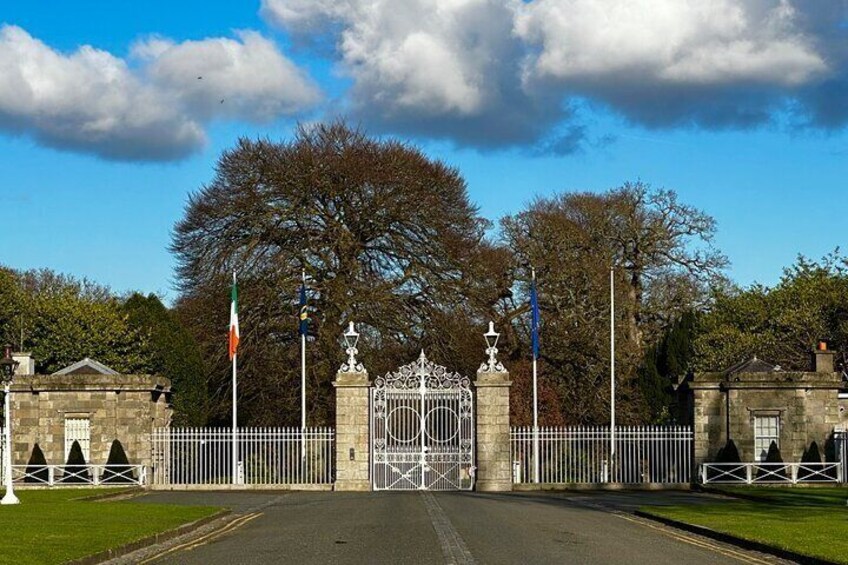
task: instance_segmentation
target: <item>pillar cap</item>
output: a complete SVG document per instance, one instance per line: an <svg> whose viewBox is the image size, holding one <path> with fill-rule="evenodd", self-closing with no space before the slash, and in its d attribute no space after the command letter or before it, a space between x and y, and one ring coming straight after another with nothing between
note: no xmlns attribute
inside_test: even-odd
<svg viewBox="0 0 848 565"><path fill-rule="evenodd" d="M332 385L335 387L366 387L371 386L371 382L369 380L367 371L355 372L344 372L340 371L336 373L336 378Z"/></svg>
<svg viewBox="0 0 848 565"><path fill-rule="evenodd" d="M474 384L479 387L482 386L511 386L512 382L508 371L498 372L481 371L483 370L477 372L477 377Z"/></svg>

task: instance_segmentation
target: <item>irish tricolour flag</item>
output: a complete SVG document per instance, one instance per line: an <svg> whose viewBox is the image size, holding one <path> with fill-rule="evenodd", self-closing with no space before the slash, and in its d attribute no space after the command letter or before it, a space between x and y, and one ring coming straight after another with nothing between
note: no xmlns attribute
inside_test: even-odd
<svg viewBox="0 0 848 565"><path fill-rule="evenodd" d="M238 296L236 278L235 272L233 275L233 283L231 295L231 308L229 334L229 358L232 360L236 354L240 338L238 316Z"/></svg>

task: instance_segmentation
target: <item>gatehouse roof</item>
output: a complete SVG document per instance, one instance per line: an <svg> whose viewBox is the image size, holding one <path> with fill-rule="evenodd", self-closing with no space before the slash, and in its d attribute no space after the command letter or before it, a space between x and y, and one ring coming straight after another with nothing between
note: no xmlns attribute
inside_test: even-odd
<svg viewBox="0 0 848 565"><path fill-rule="evenodd" d="M113 369L95 360L94 360L87 357L75 363L53 373L53 375L87 374L118 375L119 373Z"/></svg>

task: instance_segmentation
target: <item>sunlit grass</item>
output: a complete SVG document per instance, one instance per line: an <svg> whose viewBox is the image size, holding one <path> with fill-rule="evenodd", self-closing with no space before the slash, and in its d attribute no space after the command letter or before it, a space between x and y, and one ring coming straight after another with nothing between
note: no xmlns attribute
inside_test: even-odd
<svg viewBox="0 0 848 565"><path fill-rule="evenodd" d="M734 500L687 506L650 507L642 508L644 512L707 528L805 555L824 559L839 563L848 563L848 506L848 488L775 488L733 487L724 490L730 494L740 494L756 497L758 501Z"/></svg>
<svg viewBox="0 0 848 565"><path fill-rule="evenodd" d="M57 489L53 490L21 490L15 491L22 504L11 506L0 506L0 530L5 533L0 558L0 564L56 564L120 546L213 514L218 508L144 504L137 504L125 501L84 501L79 498L121 490Z"/></svg>

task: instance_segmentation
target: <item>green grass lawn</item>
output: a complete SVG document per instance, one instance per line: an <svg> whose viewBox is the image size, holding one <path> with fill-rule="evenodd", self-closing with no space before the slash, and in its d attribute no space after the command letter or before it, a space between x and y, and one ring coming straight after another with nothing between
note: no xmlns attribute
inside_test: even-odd
<svg viewBox="0 0 848 565"><path fill-rule="evenodd" d="M732 500L696 505L641 508L648 513L708 528L795 552L840 563L848 563L848 488L809 488L729 487L720 489L730 495L742 495L754 497L758 500Z"/></svg>
<svg viewBox="0 0 848 565"><path fill-rule="evenodd" d="M84 501L79 499L122 489L57 489L53 490L21 490L15 491L22 504L15 506L0 506L0 529L4 534L0 558L0 563L21 565L30 564L56 564L122 545L213 514L218 508L144 504L121 501Z"/></svg>

